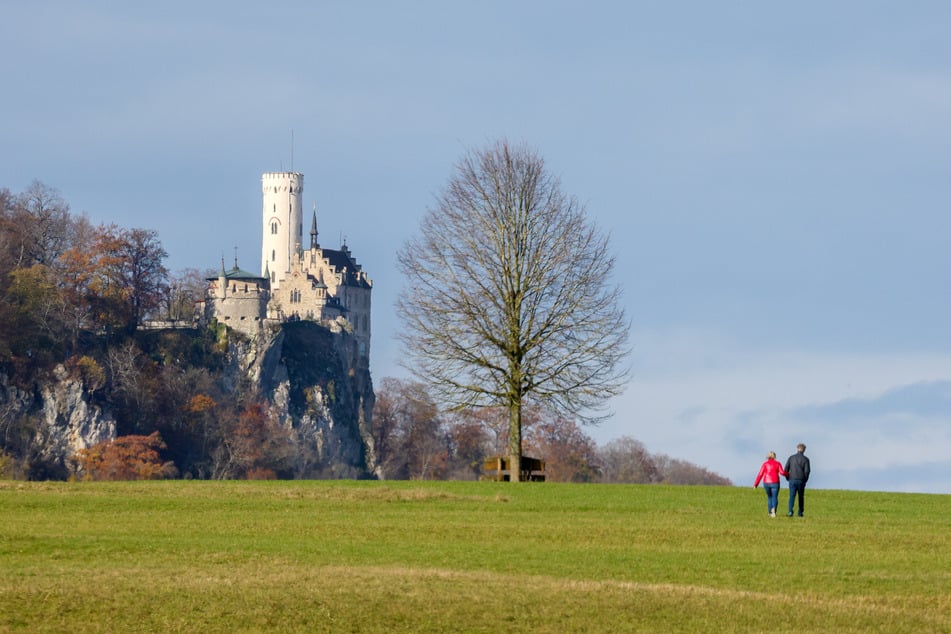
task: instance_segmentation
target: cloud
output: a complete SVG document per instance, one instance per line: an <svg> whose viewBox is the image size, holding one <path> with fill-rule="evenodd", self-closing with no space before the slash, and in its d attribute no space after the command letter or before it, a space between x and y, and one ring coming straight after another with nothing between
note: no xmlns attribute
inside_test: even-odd
<svg viewBox="0 0 951 634"><path fill-rule="evenodd" d="M794 414L798 417L808 420L829 421L859 421L873 417L878 418L886 416L896 418L933 418L939 420L943 417L951 426L951 381L924 381L891 389L873 398L848 398L837 402L800 408Z"/></svg>
<svg viewBox="0 0 951 634"><path fill-rule="evenodd" d="M944 460L905 465L891 465L884 467L869 465L862 469L840 470L833 469L827 473L828 479L837 483L835 487L824 487L831 488L862 490L882 490L902 492L949 493L947 473L951 472L951 460Z"/></svg>

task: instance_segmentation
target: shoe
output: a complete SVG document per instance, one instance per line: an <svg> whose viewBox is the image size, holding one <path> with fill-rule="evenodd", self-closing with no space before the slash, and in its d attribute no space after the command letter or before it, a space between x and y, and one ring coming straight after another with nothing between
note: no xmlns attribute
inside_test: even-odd
<svg viewBox="0 0 951 634"><path fill-rule="evenodd" d="M793 517L793 513L791 512L790 512L786 515L789 517Z"/></svg>
<svg viewBox="0 0 951 634"><path fill-rule="evenodd" d="M776 513L774 509L773 511L770 511L769 515L774 518L776 517Z"/></svg>

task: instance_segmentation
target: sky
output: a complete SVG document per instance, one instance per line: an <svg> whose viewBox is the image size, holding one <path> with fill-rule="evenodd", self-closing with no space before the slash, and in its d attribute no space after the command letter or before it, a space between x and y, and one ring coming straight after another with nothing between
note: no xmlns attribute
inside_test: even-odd
<svg viewBox="0 0 951 634"><path fill-rule="evenodd" d="M774 3L748 1L478 2L85 2L41 0L0 6L0 186L20 193L36 180L59 191L74 213L86 213L93 222L157 230L172 270L217 268L223 256L253 270L260 260L261 173L292 170L304 173L304 209L317 206L321 245L336 249L344 240L374 282L372 365L373 380L402 375L394 300L405 289L395 266L396 250L412 236L463 153L505 139L534 147L566 192L584 203L590 220L610 235L633 345L630 386L610 403L611 418L585 431L601 445L623 436L637 438L651 451L691 461L749 487L769 449L784 459L803 441L813 464L812 488L951 493L951 38L951 3L861 1Z"/></svg>

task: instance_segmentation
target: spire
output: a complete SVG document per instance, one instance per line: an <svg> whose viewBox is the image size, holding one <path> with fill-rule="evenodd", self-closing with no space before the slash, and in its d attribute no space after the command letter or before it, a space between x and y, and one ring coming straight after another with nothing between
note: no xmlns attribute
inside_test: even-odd
<svg viewBox="0 0 951 634"><path fill-rule="evenodd" d="M218 280L216 291L216 299L221 300L226 299L227 291L226 289L227 285L227 280L224 261L224 256L222 251L221 264L221 269Z"/></svg>
<svg viewBox="0 0 951 634"><path fill-rule="evenodd" d="M313 206L312 226L311 228L310 235L311 239L310 248L315 249L319 248L319 245L317 241L318 233L317 229L316 206L316 201Z"/></svg>

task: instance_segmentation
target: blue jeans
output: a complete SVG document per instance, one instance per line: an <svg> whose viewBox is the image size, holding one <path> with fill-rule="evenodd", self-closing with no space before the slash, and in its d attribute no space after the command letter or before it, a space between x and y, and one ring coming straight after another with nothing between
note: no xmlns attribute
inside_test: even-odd
<svg viewBox="0 0 951 634"><path fill-rule="evenodd" d="M764 487L767 497L768 512L776 510L778 506L778 497L780 486L778 482L776 483L764 483Z"/></svg>
<svg viewBox="0 0 951 634"><path fill-rule="evenodd" d="M798 515L803 517L804 509L804 490L806 486L806 482L803 480L791 479L788 481L789 487L789 497L788 514L793 516L794 502L798 497Z"/></svg>

